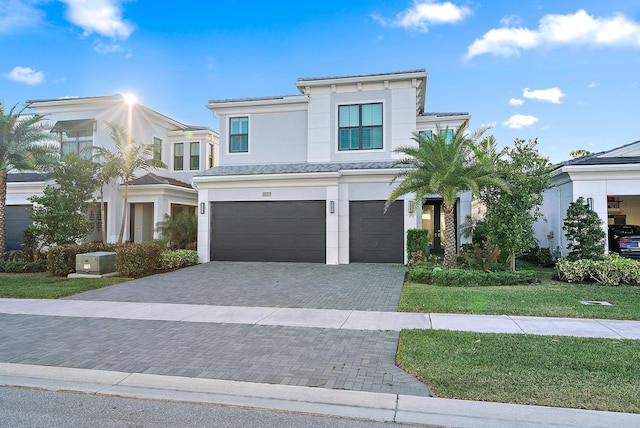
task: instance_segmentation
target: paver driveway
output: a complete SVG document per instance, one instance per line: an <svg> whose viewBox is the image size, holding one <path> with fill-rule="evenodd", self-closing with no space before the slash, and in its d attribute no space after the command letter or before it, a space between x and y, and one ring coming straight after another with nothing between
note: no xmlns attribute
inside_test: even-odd
<svg viewBox="0 0 640 428"><path fill-rule="evenodd" d="M405 270L403 266L388 264L367 264L329 265L305 263L211 262L180 270L140 279L105 288L76 295L68 299L164 303L204 304L226 306L250 306L383 311L397 311Z"/></svg>
<svg viewBox="0 0 640 428"><path fill-rule="evenodd" d="M292 385L428 396L428 387L394 365L399 335L396 331L348 330L244 324L95 318L0 314L0 344L0 362L68 367ZM329 266L320 264L213 262L173 272L140 279L72 296L67 299L125 302L174 303L225 306L250 306L383 311L396 311L404 276L405 268L396 265L364 264Z"/></svg>

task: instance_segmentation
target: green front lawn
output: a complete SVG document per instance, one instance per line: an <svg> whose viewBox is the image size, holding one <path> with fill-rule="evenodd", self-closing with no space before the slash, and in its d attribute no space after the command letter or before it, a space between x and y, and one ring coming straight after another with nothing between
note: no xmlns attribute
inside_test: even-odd
<svg viewBox="0 0 640 428"><path fill-rule="evenodd" d="M415 312L484 314L563 317L640 320L640 286L605 286L563 283L552 279L553 269L539 269L541 283L536 285L514 286L460 287L444 287L414 283L404 283L398 311ZM592 301L608 301L613 306L589 305L580 304L581 300Z"/></svg>
<svg viewBox="0 0 640 428"><path fill-rule="evenodd" d="M14 274L0 273L0 298L34 298L53 299L68 296L86 291L104 287L130 280L129 278L71 278L50 276L44 273Z"/></svg>
<svg viewBox="0 0 640 428"><path fill-rule="evenodd" d="M405 330L401 332L397 357L399 367L421 379L428 385L435 396L449 398L626 412L640 413L640 341L504 334L475 333L431 330Z"/></svg>

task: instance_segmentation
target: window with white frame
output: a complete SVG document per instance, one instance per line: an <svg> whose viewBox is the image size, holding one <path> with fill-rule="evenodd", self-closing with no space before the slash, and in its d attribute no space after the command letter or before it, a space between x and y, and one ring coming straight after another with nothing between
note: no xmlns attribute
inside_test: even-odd
<svg viewBox="0 0 640 428"><path fill-rule="evenodd" d="M182 171L184 168L184 143L175 143L174 146L174 170L178 171Z"/></svg>
<svg viewBox="0 0 640 428"><path fill-rule="evenodd" d="M232 117L229 122L229 153L244 153L248 152L248 138L249 134L248 127L248 117Z"/></svg>
<svg viewBox="0 0 640 428"><path fill-rule="evenodd" d="M207 165L207 169L212 168L214 164L214 145L212 144L208 144L208 154Z"/></svg>
<svg viewBox="0 0 640 428"><path fill-rule="evenodd" d="M153 146L152 144L153 152L153 159L156 160L161 161L162 159L162 146L163 140L159 138L155 137L153 139Z"/></svg>
<svg viewBox="0 0 640 428"><path fill-rule="evenodd" d="M199 170L200 168L200 146L199 142L191 142L190 145L190 170Z"/></svg>
<svg viewBox="0 0 640 428"><path fill-rule="evenodd" d="M339 123L338 148L340 151L353 150L360 150L383 149L383 114L382 103L372 103L369 104L342 105L338 107Z"/></svg>
<svg viewBox="0 0 640 428"><path fill-rule="evenodd" d="M446 142L449 143L453 137L453 129L441 129L440 131L440 135L445 135L446 133ZM419 137L427 139L432 137L433 133L431 130L427 130L429 131L420 131L419 133Z"/></svg>

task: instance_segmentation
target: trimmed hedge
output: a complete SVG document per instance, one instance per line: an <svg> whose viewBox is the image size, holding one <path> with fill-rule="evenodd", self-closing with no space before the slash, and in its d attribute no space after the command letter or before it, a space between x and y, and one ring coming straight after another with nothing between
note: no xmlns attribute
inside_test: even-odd
<svg viewBox="0 0 640 428"><path fill-rule="evenodd" d="M462 269L442 269L431 264L418 264L411 268L408 274L407 280L413 282L443 286L460 286L464 287L475 286L496 286L535 284L539 282L536 272L532 270L502 271L487 273L478 270Z"/></svg>
<svg viewBox="0 0 640 428"><path fill-rule="evenodd" d="M104 244L100 242L93 242L84 244L73 244L50 247L47 254L47 271L50 275L57 276L65 276L71 273L75 272L76 264L76 255L81 254L99 251L105 251L114 252L123 244Z"/></svg>
<svg viewBox="0 0 640 428"><path fill-rule="evenodd" d="M427 257L428 235L428 229L407 229L407 260L411 260L414 253L421 251Z"/></svg>
<svg viewBox="0 0 640 428"><path fill-rule="evenodd" d="M640 262L619 256L617 253L606 254L601 260L583 259L572 261L567 258L562 258L558 260L555 267L559 280L572 283L594 283L607 286L617 286L621 284L636 285L640 285Z"/></svg>
<svg viewBox="0 0 640 428"><path fill-rule="evenodd" d="M178 249L180 250L175 250L163 251L160 255L159 265L158 268L162 270L169 270L181 268L195 265L199 263L199 258L197 252L193 250Z"/></svg>
<svg viewBox="0 0 640 428"><path fill-rule="evenodd" d="M122 275L126 277L138 278L144 276L152 275L158 267L160 263L160 255L164 249L158 242L148 242L136 244L137 243L125 244L116 250L116 270Z"/></svg>

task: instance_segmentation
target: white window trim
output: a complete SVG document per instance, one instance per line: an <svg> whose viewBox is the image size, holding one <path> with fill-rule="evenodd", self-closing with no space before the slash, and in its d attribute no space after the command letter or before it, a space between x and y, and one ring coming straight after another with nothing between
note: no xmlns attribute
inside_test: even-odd
<svg viewBox="0 0 640 428"><path fill-rule="evenodd" d="M225 146L226 155L233 156L241 156L251 154L252 125L251 114L236 114L238 115L227 116L225 142ZM248 150L245 152L232 152L230 145L230 125L231 119L237 118L241 118L243 117L247 117L248 123Z"/></svg>
<svg viewBox="0 0 640 428"><path fill-rule="evenodd" d="M386 152L387 143L386 138L387 125L386 124L386 103L384 99L378 99L374 100L360 100L352 102L340 102L335 104L334 119L335 126L334 135L334 153L342 155L350 155L366 153L379 153ZM369 149L347 150L339 150L339 110L340 106L360 105L367 104L376 104L381 102L382 106L382 149Z"/></svg>
<svg viewBox="0 0 640 428"><path fill-rule="evenodd" d="M172 143L171 150L171 170L177 172L187 172L191 171L189 169L185 169L185 159L186 157L188 161L188 157L185 156L186 146L188 142L186 141L176 141ZM175 167L175 148L176 144L182 144L183 146L183 168L179 170L178 171Z"/></svg>
<svg viewBox="0 0 640 428"><path fill-rule="evenodd" d="M166 139L162 138L156 135L153 135L152 138L151 144L155 149L155 140L157 139L161 141L160 154L160 160L164 162L163 157L164 159L164 151L166 144L165 145Z"/></svg>

